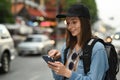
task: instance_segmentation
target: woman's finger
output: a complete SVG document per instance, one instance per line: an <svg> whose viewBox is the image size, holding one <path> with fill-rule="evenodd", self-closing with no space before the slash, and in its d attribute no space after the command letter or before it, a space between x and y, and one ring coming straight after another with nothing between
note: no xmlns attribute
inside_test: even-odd
<svg viewBox="0 0 120 80"><path fill-rule="evenodd" d="M57 53L57 52L58 51L53 49L49 51L48 54L50 57L54 57Z"/></svg>
<svg viewBox="0 0 120 80"><path fill-rule="evenodd" d="M48 65L49 64L56 67L59 65L54 62L52 62L48 61Z"/></svg>
<svg viewBox="0 0 120 80"><path fill-rule="evenodd" d="M48 64L49 68L51 68L54 72L55 70L55 72L59 70L59 67L56 66L51 64Z"/></svg>

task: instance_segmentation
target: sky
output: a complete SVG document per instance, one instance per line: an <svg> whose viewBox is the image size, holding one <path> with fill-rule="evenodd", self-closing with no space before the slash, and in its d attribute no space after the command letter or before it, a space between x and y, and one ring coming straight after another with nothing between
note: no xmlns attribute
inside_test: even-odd
<svg viewBox="0 0 120 80"><path fill-rule="evenodd" d="M114 27L116 27L120 26L120 0L96 0L97 7L98 11L99 18L103 20L105 23L109 24Z"/></svg>

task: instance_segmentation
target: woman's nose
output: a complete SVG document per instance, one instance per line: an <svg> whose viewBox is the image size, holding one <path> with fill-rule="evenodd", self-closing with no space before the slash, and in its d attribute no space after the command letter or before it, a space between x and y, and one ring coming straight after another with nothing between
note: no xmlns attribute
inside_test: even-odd
<svg viewBox="0 0 120 80"><path fill-rule="evenodd" d="M69 26L68 24L68 29L74 28L73 27L73 25L71 23Z"/></svg>

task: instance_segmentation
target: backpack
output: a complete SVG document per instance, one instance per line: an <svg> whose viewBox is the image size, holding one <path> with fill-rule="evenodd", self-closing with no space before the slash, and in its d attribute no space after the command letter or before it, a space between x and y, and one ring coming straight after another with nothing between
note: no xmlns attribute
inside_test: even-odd
<svg viewBox="0 0 120 80"><path fill-rule="evenodd" d="M107 72L106 73L105 80L117 80L116 76L119 71L119 63L117 53L115 49L114 45L113 45L110 43L104 42L102 39L98 38L94 38L90 39L88 43L86 43L88 44L83 47L83 55L81 57L82 61L83 59L84 71L86 75L87 73L90 69L91 60L92 50L92 49L94 45L97 41L101 42L105 47L107 54L108 58L109 68Z"/></svg>
<svg viewBox="0 0 120 80"><path fill-rule="evenodd" d="M95 43L99 41L100 42L104 45L108 56L109 69L108 70L106 73L105 80L117 80L116 76L119 71L119 63L117 53L115 49L114 45L113 45L110 43L104 42L102 39L98 38L92 38L88 41L87 42L83 48L83 54L84 55L80 56L80 60L81 58L83 60L84 72L86 75L87 73L90 69L91 60L92 50L93 47ZM68 49L67 47L64 52L67 53ZM63 59L66 60L66 57ZM67 54L63 55L66 56L66 55Z"/></svg>

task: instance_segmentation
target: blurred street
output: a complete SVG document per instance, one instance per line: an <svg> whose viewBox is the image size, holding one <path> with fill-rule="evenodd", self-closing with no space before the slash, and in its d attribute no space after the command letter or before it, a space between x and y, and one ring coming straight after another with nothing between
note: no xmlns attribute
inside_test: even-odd
<svg viewBox="0 0 120 80"><path fill-rule="evenodd" d="M47 65L43 60L41 57L42 56L28 56L26 57L16 57L16 59L12 62L11 67L11 71L8 73L4 75L5 74L1 75L3 74L0 75L0 80L53 80L52 77L50 70L47 66Z"/></svg>
<svg viewBox="0 0 120 80"><path fill-rule="evenodd" d="M41 55L37 55L33 56L34 55L30 56L26 56L22 57L18 56L15 58L16 59L12 61L11 65L11 69L9 73L5 74L0 74L0 80L53 80L52 74L50 69L48 67L46 63L42 58ZM59 41L57 46L56 48L59 49L60 49L60 48L63 43L63 41Z"/></svg>
<svg viewBox="0 0 120 80"><path fill-rule="evenodd" d="M48 67L46 63L42 58L41 55L37 55L33 56L34 55L30 56L26 56L22 57L18 56L15 58L16 59L12 61L11 65L11 69L9 73L5 74L0 74L0 80L53 80L52 74L51 71ZM64 42L60 41L59 40L57 47L55 48L60 49L61 46L59 46L63 44L62 43Z"/></svg>
<svg viewBox="0 0 120 80"><path fill-rule="evenodd" d="M119 29L120 23L120 17L119 15L120 11L117 11L120 9L119 2L120 0L104 0L106 1L98 0L90 0L92 1L86 0L0 0L0 17L1 15L0 21L0 25L6 26L6 30L7 28L9 32L9 36L8 38L6 31L3 29L0 29L0 59L1 61L0 66L3 70L9 73L3 74L0 73L0 80L54 80L52 74L51 70L48 67L46 63L42 58L41 55L35 55L25 56L27 53L38 54L42 53L46 55L47 51L55 46L56 49L60 50L63 44L65 39L64 38L66 35L66 27L65 20L63 19L56 19L56 14L61 13L66 13L67 8L71 5L75 3L82 3L89 7L91 15L91 27L93 35L103 39L105 40L108 36L112 39L112 43L115 47L117 51L119 56L120 56L120 27ZM49 38L39 38L38 40L38 37L32 38L27 36L36 35L41 35L41 34L46 36ZM10 58L14 60L10 63L11 67L9 72L9 64ZM117 80L120 80L120 71L117 76ZM11 52L12 48L14 48L17 53L13 54L15 52ZM7 45L10 49L8 51L8 47L3 47ZM9 38L10 38L11 38L11 42L9 42ZM17 55L15 59L14 58L15 55ZM0 26L0 28L2 28L2 26ZM1 67L1 63L2 63L2 67ZM3 56L6 55L8 56Z"/></svg>

